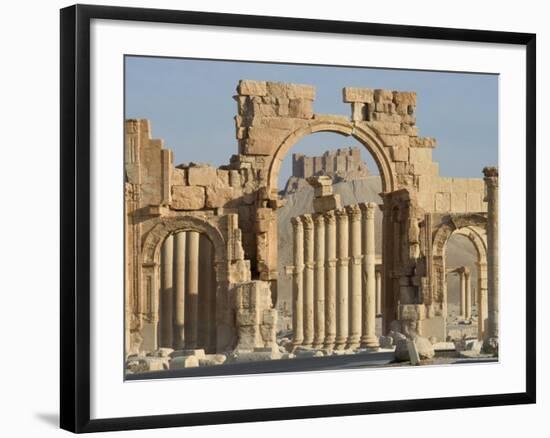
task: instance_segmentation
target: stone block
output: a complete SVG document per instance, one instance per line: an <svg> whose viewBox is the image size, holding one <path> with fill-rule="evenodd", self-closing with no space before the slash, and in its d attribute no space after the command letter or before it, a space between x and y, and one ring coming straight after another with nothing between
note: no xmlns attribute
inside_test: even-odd
<svg viewBox="0 0 550 438"><path fill-rule="evenodd" d="M188 168L188 182L190 186L207 186L216 184L217 177L216 168L209 166L194 166Z"/></svg>
<svg viewBox="0 0 550 438"><path fill-rule="evenodd" d="M392 103L393 101L393 93L391 90L381 89L375 89L374 92L374 102L379 103Z"/></svg>
<svg viewBox="0 0 550 438"><path fill-rule="evenodd" d="M483 211L482 202L482 194L478 193L467 193L467 211L470 212L479 212Z"/></svg>
<svg viewBox="0 0 550 438"><path fill-rule="evenodd" d="M407 162L409 159L409 153L408 147L399 147L391 146L390 149L390 154L393 161L396 162L400 161L403 162Z"/></svg>
<svg viewBox="0 0 550 438"><path fill-rule="evenodd" d="M380 137L382 141L383 141L385 146L392 146L399 147L408 148L410 143L409 137L405 135L394 135L380 134Z"/></svg>
<svg viewBox="0 0 550 438"><path fill-rule="evenodd" d="M289 117L304 119L311 119L313 116L313 112L312 101L305 99L291 99L289 105L289 111L288 113Z"/></svg>
<svg viewBox="0 0 550 438"><path fill-rule="evenodd" d="M288 83L276 82L266 82L268 95L279 98L300 99L315 100L315 87L308 85Z"/></svg>
<svg viewBox="0 0 550 438"><path fill-rule="evenodd" d="M179 356L173 358L170 362L170 369L181 369L199 367L199 359L195 356Z"/></svg>
<svg viewBox="0 0 550 438"><path fill-rule="evenodd" d="M393 100L395 104L407 106L412 105L412 106L416 106L416 92L410 92L394 91L393 94Z"/></svg>
<svg viewBox="0 0 550 438"><path fill-rule="evenodd" d="M343 101L347 103L359 102L364 103L369 103L374 102L374 90L369 88L344 87L343 90Z"/></svg>
<svg viewBox="0 0 550 438"><path fill-rule="evenodd" d="M451 211L454 212L463 212L467 211L467 194L463 192L462 193L458 193L452 192L451 195Z"/></svg>
<svg viewBox="0 0 550 438"><path fill-rule="evenodd" d="M216 366L225 363L226 359L226 355L222 354L210 354L205 357L206 358L199 359L199 365L200 367L207 366Z"/></svg>
<svg viewBox="0 0 550 438"><path fill-rule="evenodd" d="M314 212L320 213L336 209L341 207L341 199L339 194L333 194L333 195L314 198L313 203Z"/></svg>
<svg viewBox="0 0 550 438"><path fill-rule="evenodd" d="M201 359L205 358L205 353L204 349L184 349L180 350L177 350L173 351L170 355L172 358L184 356L195 356L200 359Z"/></svg>
<svg viewBox="0 0 550 438"><path fill-rule="evenodd" d="M381 134L395 134L393 135L401 134L401 123L391 122L372 121L367 124L378 133Z"/></svg>
<svg viewBox="0 0 550 438"><path fill-rule="evenodd" d="M376 121L392 123L401 123L402 119L402 117L397 114L393 114L382 112L374 112L373 114L372 112L371 120Z"/></svg>
<svg viewBox="0 0 550 438"><path fill-rule="evenodd" d="M187 185L185 172L183 169L175 168L172 171L171 179L172 185L180 186Z"/></svg>
<svg viewBox="0 0 550 438"><path fill-rule="evenodd" d="M198 210L204 208L205 204L205 191L204 187L190 186L172 186L172 198L171 207L176 210Z"/></svg>
<svg viewBox="0 0 550 438"><path fill-rule="evenodd" d="M267 95L267 90L266 81L242 80L239 83L237 91L240 95L265 96Z"/></svg>
<svg viewBox="0 0 550 438"><path fill-rule="evenodd" d="M441 193L441 192L435 194L435 208L436 212L447 213L451 211L451 194L449 193Z"/></svg>
<svg viewBox="0 0 550 438"><path fill-rule="evenodd" d="M226 206L231 201L235 198L235 190L231 187L222 188L214 187L207 187L206 190L206 203L205 201L206 208L218 208Z"/></svg>

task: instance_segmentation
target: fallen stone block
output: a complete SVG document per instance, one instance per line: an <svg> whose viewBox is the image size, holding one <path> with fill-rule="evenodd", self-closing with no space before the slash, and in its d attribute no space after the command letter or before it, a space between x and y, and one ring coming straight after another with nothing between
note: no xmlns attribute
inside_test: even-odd
<svg viewBox="0 0 550 438"><path fill-rule="evenodd" d="M389 336L382 336L379 338L379 342L380 348L386 349L390 349L393 348L394 343L393 341L393 337Z"/></svg>
<svg viewBox="0 0 550 438"><path fill-rule="evenodd" d="M170 362L170 369L180 369L198 367L199 365L199 360L196 356L191 355L187 356L178 356L173 358Z"/></svg>
<svg viewBox="0 0 550 438"><path fill-rule="evenodd" d="M204 349L183 349L181 350L177 350L173 351L170 355L170 357L174 358L178 357L187 356L196 356L198 360L199 359L205 359L205 353Z"/></svg>
<svg viewBox="0 0 550 438"><path fill-rule="evenodd" d="M226 359L227 359L225 355L221 354L208 354L204 357L206 358L201 358L198 360L199 364L200 367L205 366L216 366L225 363Z"/></svg>

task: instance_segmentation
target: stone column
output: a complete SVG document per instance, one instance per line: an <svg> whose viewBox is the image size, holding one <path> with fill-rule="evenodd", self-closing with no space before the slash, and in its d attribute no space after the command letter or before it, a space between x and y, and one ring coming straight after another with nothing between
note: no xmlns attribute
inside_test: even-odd
<svg viewBox="0 0 550 438"><path fill-rule="evenodd" d="M314 328L315 332L314 336L313 347L318 348L323 347L325 339L325 227L323 214L316 214L314 217L314 252L315 266L314 271L315 275L314 284L314 298L315 302L314 313Z"/></svg>
<svg viewBox="0 0 550 438"><path fill-rule="evenodd" d="M466 267L464 272L465 280L465 317L466 321L471 319L472 304L471 299L472 295L471 290L471 279L470 270Z"/></svg>
<svg viewBox="0 0 550 438"><path fill-rule="evenodd" d="M464 268L460 268L462 269L458 272L460 280L460 311L459 316L463 318L465 318L466 296L465 298L466 292L466 288L465 275Z"/></svg>
<svg viewBox="0 0 550 438"><path fill-rule="evenodd" d="M488 261L488 270L487 274L488 286L488 315L487 324L483 348L484 351L490 353L498 353L499 321L499 294L498 267L499 263L498 258L498 217L499 213L498 188L498 169L495 167L487 167L483 169L486 192L486 198L488 206L487 233Z"/></svg>
<svg viewBox="0 0 550 438"><path fill-rule="evenodd" d="M376 315L376 287L375 270L376 266L375 243L375 230L374 217L377 206L375 203L367 203L364 208L364 215L365 251L364 268L366 276L366 287L364 293L363 302L364 306L363 313L364 318L362 327L361 346L368 348L379 348L379 343L375 333Z"/></svg>
<svg viewBox="0 0 550 438"><path fill-rule="evenodd" d="M314 243L313 220L311 214L303 214L302 219L304 230L304 318L304 335L303 346L308 347L312 347L314 336Z"/></svg>
<svg viewBox="0 0 550 438"><path fill-rule="evenodd" d="M337 262L336 255L336 219L334 211L324 212L326 239L326 251L325 304L325 336L324 347L330 349L334 348L336 333L336 290L337 286L336 271L336 266Z"/></svg>
<svg viewBox="0 0 550 438"><path fill-rule="evenodd" d="M361 228L361 211L358 205L351 205L346 207L349 220L350 242L350 273L351 283L349 299L350 299L350 330L347 347L353 349L359 348L360 343L362 323L362 279L361 274L362 268L361 245L362 247Z"/></svg>
<svg viewBox="0 0 550 438"><path fill-rule="evenodd" d="M215 354L217 347L217 287L215 257L214 253L215 253L213 244L210 244L210 263L208 271L210 272L209 299L209 312L208 316L209 320L208 347L208 351Z"/></svg>
<svg viewBox="0 0 550 438"><path fill-rule="evenodd" d="M186 277L185 273L186 245L186 232L177 232L174 238L175 242L174 249L174 287L175 291L174 302L174 323L173 346L174 349L183 349L185 346L185 295Z"/></svg>
<svg viewBox="0 0 550 438"><path fill-rule="evenodd" d="M198 302L199 306L198 313L198 340L197 345L201 348L208 349L210 346L210 325L212 324L211 315L211 302L214 298L215 291L213 290L212 263L212 243L206 235L201 234L199 240L199 261L200 265L199 274L199 293Z"/></svg>
<svg viewBox="0 0 550 438"><path fill-rule="evenodd" d="M337 226L337 286L336 297L337 325L336 330L335 349L340 350L345 349L347 342L349 330L348 311L348 295L349 291L348 287L349 265L349 234L347 213L344 208L336 210Z"/></svg>
<svg viewBox="0 0 550 438"><path fill-rule="evenodd" d="M186 348L193 349L197 347L198 335L198 318L199 270L199 241L200 233L190 230L187 234L187 239L186 246L187 252L186 256L187 268L186 308L187 308L185 337L186 343Z"/></svg>
<svg viewBox="0 0 550 438"><path fill-rule="evenodd" d="M293 308L292 312L293 324L293 345L295 346L302 345L304 337L303 330L303 271L304 267L303 263L304 259L303 248L303 225L300 217L295 217L291 219L293 230L293 261L294 265L293 270Z"/></svg>
<svg viewBox="0 0 550 438"><path fill-rule="evenodd" d="M484 336L487 316L487 264L483 262L480 262L477 264L478 268L478 275L477 298L478 327L478 339L483 340Z"/></svg>
<svg viewBox="0 0 550 438"><path fill-rule="evenodd" d="M376 314L381 316L382 312L382 294L381 296L382 288L381 281L382 277L382 273L381 272L377 270L375 273L376 281Z"/></svg>
<svg viewBox="0 0 550 438"><path fill-rule="evenodd" d="M161 306L160 329L160 347L166 347L171 348L173 344L172 340L173 322L173 236L169 235L165 240L162 246L161 253Z"/></svg>

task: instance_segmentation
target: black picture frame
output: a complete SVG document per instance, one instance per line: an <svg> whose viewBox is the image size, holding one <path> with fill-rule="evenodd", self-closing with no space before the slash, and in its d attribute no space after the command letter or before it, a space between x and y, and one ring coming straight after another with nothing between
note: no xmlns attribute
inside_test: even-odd
<svg viewBox="0 0 550 438"><path fill-rule="evenodd" d="M61 156L61 230L60 351L60 427L76 433L275 420L464 408L536 403L536 316L535 312L536 288L536 45L536 34L336 21L282 17L275 17L105 6L76 5L61 9L60 30ZM516 393L357 403L195 413L118 418L90 419L90 134L90 22L94 19L119 20L297 31L445 40L449 41L514 44L526 47L526 122L527 168L526 287L526 391Z"/></svg>

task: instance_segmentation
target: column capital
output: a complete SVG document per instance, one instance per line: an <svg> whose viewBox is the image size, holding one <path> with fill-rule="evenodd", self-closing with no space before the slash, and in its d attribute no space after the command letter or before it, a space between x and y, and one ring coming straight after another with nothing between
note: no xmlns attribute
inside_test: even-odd
<svg viewBox="0 0 550 438"><path fill-rule="evenodd" d="M323 216L327 224L327 225L331 225L335 224L336 219L334 210L332 210L324 213L323 212Z"/></svg>
<svg viewBox="0 0 550 438"><path fill-rule="evenodd" d="M373 219L375 214L375 211L377 207L377 204L373 202L369 202L367 203L361 203L360 206L361 209L364 213L366 218L369 219Z"/></svg>
<svg viewBox="0 0 550 438"><path fill-rule="evenodd" d="M301 217L297 216L299 217L293 217L291 218L291 222L294 228L295 229L302 228L303 224L301 218Z"/></svg>
<svg viewBox="0 0 550 438"><path fill-rule="evenodd" d="M320 227L324 226L325 220L325 215L322 213L317 213L313 215L313 219L316 227Z"/></svg>
<svg viewBox="0 0 550 438"><path fill-rule="evenodd" d="M338 221L339 222L341 223L346 222L347 224L348 218L347 213L344 207L339 209L335 210L335 214Z"/></svg>
<svg viewBox="0 0 550 438"><path fill-rule="evenodd" d="M494 188L498 187L498 178L499 176L497 167L486 167L483 169L484 179L484 180L488 187Z"/></svg>
<svg viewBox="0 0 550 438"><path fill-rule="evenodd" d="M352 204L354 205L349 205L345 207L345 209L349 215L349 219L351 222L355 222L360 221L361 217L361 211L358 205L356 204Z"/></svg>
<svg viewBox="0 0 550 438"><path fill-rule="evenodd" d="M304 229L308 230L312 230L313 228L313 219L311 214L305 214L301 216L302 222L304 226Z"/></svg>

